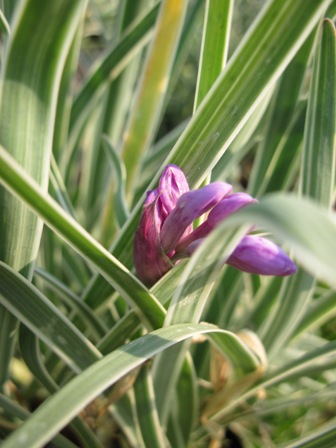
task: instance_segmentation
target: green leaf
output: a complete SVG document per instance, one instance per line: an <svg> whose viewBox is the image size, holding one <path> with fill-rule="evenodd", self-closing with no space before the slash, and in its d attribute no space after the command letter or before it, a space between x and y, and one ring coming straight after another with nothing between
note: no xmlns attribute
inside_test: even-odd
<svg viewBox="0 0 336 448"><path fill-rule="evenodd" d="M34 375L44 386L52 394L58 390L58 386L52 378L46 368L41 359L38 338L26 327L22 325L20 326L19 339L20 349L23 359L30 370ZM99 448L100 444L94 434L84 422L77 416L71 424L72 429L77 432L76 433L84 447L91 448Z"/></svg>
<svg viewBox="0 0 336 448"><path fill-rule="evenodd" d="M116 147L120 141L129 109L130 104L134 93L134 85L139 75L139 71L146 49L144 48L125 68L112 82L109 87L107 106L105 112L103 132L109 136L114 147ZM132 27L132 22L136 21L144 15L150 5L145 0L141 0L137 2L130 0L124 2L120 2L119 14L115 21L114 39L121 40L129 27ZM154 6L156 13L155 20L157 16L159 5ZM139 38L138 43L140 42L141 38Z"/></svg>
<svg viewBox="0 0 336 448"><path fill-rule="evenodd" d="M273 371L267 375L254 386L242 394L237 398L233 400L226 406L217 413L211 417L211 420L222 420L223 416L227 415L241 403L246 403L246 400L256 395L259 390L264 390L276 385L306 376L316 377L320 372L329 368L334 369L335 365L336 341L332 341L307 353L291 362L283 364L280 368ZM322 365L324 361L327 365Z"/></svg>
<svg viewBox="0 0 336 448"><path fill-rule="evenodd" d="M304 149L302 169L302 193L318 200L330 208L333 198L335 176L336 136L336 37L334 24L328 18L322 22L321 32L315 57L312 78L306 121Z"/></svg>
<svg viewBox="0 0 336 448"><path fill-rule="evenodd" d="M11 435L3 444L3 448L15 448L23 443L27 446L40 446L48 441L92 400L126 374L156 354L179 342L198 334L208 334L210 338L217 333L221 338L226 340L226 354L233 363L239 366L243 365L253 370L254 366L254 360L249 351L234 334L220 329L214 326L205 324L182 324L154 331L122 347L108 355L71 380L58 392L47 401L34 413L32 417Z"/></svg>
<svg viewBox="0 0 336 448"><path fill-rule="evenodd" d="M21 420L25 420L29 418L31 414L27 410L20 406L12 400L5 396L0 393L0 406L2 410L16 418ZM61 448L75 448L78 446L71 442L61 435L58 435L52 440L56 447Z"/></svg>
<svg viewBox="0 0 336 448"><path fill-rule="evenodd" d="M231 178L235 175L236 170L242 160L258 142L260 138L258 129L262 123L263 118L272 96L274 92L274 88L271 88L260 103L252 113L230 146L222 156L212 171L211 176L211 180L222 180L230 183Z"/></svg>
<svg viewBox="0 0 336 448"><path fill-rule="evenodd" d="M222 328L232 328L232 322L235 310L239 302L239 298L243 287L243 280L242 273L236 269L227 266L222 274L218 284L215 289L216 291L214 297L210 297L210 302L208 307L207 307L203 318L208 322L215 322Z"/></svg>
<svg viewBox="0 0 336 448"><path fill-rule="evenodd" d="M136 409L135 396L132 388L128 393L122 396L116 403L112 403L109 408L114 418L119 425L123 430L128 442L132 448L146 448L144 444L136 413Z"/></svg>
<svg viewBox="0 0 336 448"><path fill-rule="evenodd" d="M265 401L261 401L248 410L240 410L236 415L225 418L224 424L240 419L253 416L262 418L265 416L269 416L273 414L275 418L278 418L277 414L281 414L284 410L302 408L308 408L312 411L315 411L318 406L322 406L331 401L336 397L335 387L331 385L318 390L317 392L301 397L289 398L285 397L275 398L270 398ZM284 448L284 445L277 445L277 447Z"/></svg>
<svg viewBox="0 0 336 448"><path fill-rule="evenodd" d="M116 216L117 222L121 228L127 220L129 216L128 208L126 203L125 190L126 171L123 163L116 152L107 136L104 136L102 142L108 158L111 164L115 174L115 180L116 190L114 196L114 212Z"/></svg>
<svg viewBox="0 0 336 448"><path fill-rule="evenodd" d="M83 33L84 17L82 19L77 29L72 45L70 49L64 66L59 89L57 101L56 115L55 119L53 137L52 149L55 160L60 161L65 151L67 143L69 123L73 98L72 81L75 74L79 58L81 47Z"/></svg>
<svg viewBox="0 0 336 448"><path fill-rule="evenodd" d="M113 147L117 149L120 143L132 102L134 91L141 67L141 63L146 52L145 48L137 54L117 77L113 79L107 89L103 103L102 123L98 133L107 135ZM90 173L89 180L83 181L83 186L88 185L85 189L88 197L87 202L97 210L97 198L103 196L105 200L100 208L101 218L95 219L99 224L100 240L105 245L110 245L116 229L114 228L119 227L115 214L114 205L116 195L114 190L119 189L120 183L115 181L106 164L106 156L104 151L99 151L98 148L93 148L92 160L90 164ZM143 10L149 6L147 1L141 0L137 2L129 0L121 3L118 11L118 15L115 19L116 25L120 24L119 29L115 27L115 39L120 40L120 34L125 32L135 18L137 18ZM123 190L126 179L126 170L123 174ZM96 140L96 146L101 145L99 136ZM118 214L122 219L122 213L117 209ZM106 187L108 181L108 191L106 194ZM124 222L120 219L123 225Z"/></svg>
<svg viewBox="0 0 336 448"><path fill-rule="evenodd" d="M146 190L148 185L151 181L154 172L159 169L164 161L167 157L170 151L178 139L181 135L187 124L189 120L187 119L177 126L171 131L166 134L153 146L150 152L146 152L141 168L140 179L138 182L138 187L133 202L134 206L138 203Z"/></svg>
<svg viewBox="0 0 336 448"><path fill-rule="evenodd" d="M17 319L3 307L0 306L0 369L0 384L2 385L7 381L9 372L9 364L13 355L14 346L17 323Z"/></svg>
<svg viewBox="0 0 336 448"><path fill-rule="evenodd" d="M152 141L163 103L164 95L168 84L167 80L170 74L181 32L187 6L187 0L162 0L159 14L156 25L154 36L150 46L144 68L126 127L120 151L124 161L127 173L126 184L126 193L131 199L140 158Z"/></svg>
<svg viewBox="0 0 336 448"><path fill-rule="evenodd" d="M10 32L10 28L8 23L2 10L0 10L0 30L2 30L5 34L9 34Z"/></svg>
<svg viewBox="0 0 336 448"><path fill-rule="evenodd" d="M74 0L70 6L66 0L62 0L52 4L47 3L42 0L26 0L18 2L14 21L11 25L11 31L2 63L0 86L0 144L4 144L9 152L45 190L47 189L54 119L56 110L57 97L62 71L77 28L86 4L85 0ZM36 259L42 231L42 222L20 201L0 186L0 260L5 262L24 275L31 279L33 266ZM1 313L4 345L8 346L7 353L10 354L10 344L13 339L11 334L15 329L13 318L4 318L4 313ZM9 362L9 357L6 361L4 351L1 356L3 374ZM9 321L13 322L7 336L3 333Z"/></svg>
<svg viewBox="0 0 336 448"><path fill-rule="evenodd" d="M106 250L52 199L49 195L45 194L37 184L25 173L20 168L4 149L0 147L0 180L19 196L34 210L38 213L40 217L76 250L86 258L89 262L93 263L111 284L130 305L138 308L146 325L156 327L161 326L165 313L164 308L139 280L134 277L121 263Z"/></svg>
<svg viewBox="0 0 336 448"><path fill-rule="evenodd" d="M68 194L60 172L55 160L54 156L52 154L51 162L50 181L51 185L51 189L60 205L73 217L77 219L75 211L72 203Z"/></svg>
<svg viewBox="0 0 336 448"><path fill-rule="evenodd" d="M41 383L46 389L51 394L58 390L58 386L49 373L46 367L43 363L42 359L39 345L39 341L35 334L24 325L21 324L19 330L19 345L21 354L24 361L26 365L32 373L36 379L38 379Z"/></svg>
<svg viewBox="0 0 336 448"><path fill-rule="evenodd" d="M283 281L282 287L280 289L277 300L272 309L267 316L258 334L259 334L270 357L279 353L280 349L285 346L290 339L296 328L301 320L303 315L307 309L312 297L315 283L315 278L300 268L295 275Z"/></svg>
<svg viewBox="0 0 336 448"><path fill-rule="evenodd" d="M332 318L336 315L336 292L333 290L328 291L316 300L312 302L310 307L305 314L297 327L293 336L296 336L304 332L308 329L316 328L328 320Z"/></svg>
<svg viewBox="0 0 336 448"><path fill-rule="evenodd" d="M315 33L313 31L284 72L277 85L266 115L267 118L265 134L258 149L249 181L248 189L251 195L256 196L272 191L270 187L270 182L282 181L287 176L283 162L279 168L279 159L286 156L289 161L286 166L287 170L292 167L295 160L297 144L293 145L293 138L295 138L300 142L302 138L302 128L296 129L298 116L300 116L297 110L300 95L309 57L310 57L314 41ZM291 144L286 144L289 139Z"/></svg>
<svg viewBox="0 0 336 448"><path fill-rule="evenodd" d="M100 353L106 354L117 348L125 342L132 334L135 330L140 324L139 318L134 311L129 311L111 328L99 342L96 347L102 352Z"/></svg>
<svg viewBox="0 0 336 448"><path fill-rule="evenodd" d="M85 7L85 0L75 0L70 4L65 0L50 4L40 0L26 0L20 3L3 63L0 97L0 144L5 145L7 150L45 190L47 189L53 127L57 101L57 95L63 68L77 28ZM4 189L0 187L0 226L2 230L0 238L0 259L9 264L16 269L31 275L31 265L36 258L42 227L36 216ZM30 117L21 121L18 127L18 117Z"/></svg>
<svg viewBox="0 0 336 448"><path fill-rule="evenodd" d="M273 0L267 4L224 70L207 96L170 154L169 161L178 165L185 171L192 188L200 183L222 155L254 109L294 56L316 24L329 1L301 0L294 2L287 0Z"/></svg>
<svg viewBox="0 0 336 448"><path fill-rule="evenodd" d="M132 310L127 313L116 323L99 343L97 347L104 354L115 349L129 338L138 326L139 326L140 322L139 318L135 311ZM151 292L157 297L161 304L165 306L171 299L174 292L178 286L185 266L185 260L182 260L174 269L170 271L158 282L151 288ZM95 309L102 304L97 300L96 302L89 303L89 305Z"/></svg>
<svg viewBox="0 0 336 448"><path fill-rule="evenodd" d="M15 9L17 7L21 0L2 0L3 11L8 23L10 24L12 21Z"/></svg>
<svg viewBox="0 0 336 448"><path fill-rule="evenodd" d="M141 50L148 42L151 35L150 31L155 23L159 9L159 4L156 4L147 14L134 24L125 34L116 46L110 49L107 53L95 66L81 89L74 102L71 113L70 121L69 150L70 154L67 154L66 160L63 160L63 165L67 166L67 162L71 157L71 152L73 149L87 118L93 110L102 88L110 79L111 75L116 76L120 73L134 53Z"/></svg>
<svg viewBox="0 0 336 448"><path fill-rule="evenodd" d="M40 268L37 268L34 270L34 274L43 279L47 284L49 288L54 289L59 296L72 308L76 310L78 315L93 332L97 338L103 337L107 331L106 326L102 322L82 300L70 289L51 274Z"/></svg>
<svg viewBox="0 0 336 448"><path fill-rule="evenodd" d="M304 151L301 176L302 180L302 193L318 200L328 207L331 203L334 185L335 157L335 96L336 62L335 31L333 25L326 27L326 33L322 35L322 41L318 48L316 53L305 127L305 134ZM271 312L267 316L260 333L270 356L278 352L280 348L284 346L291 337L309 305L313 293L314 277L299 269L295 277L283 283L277 302ZM282 150L286 157L291 151L288 145L279 145L276 151ZM273 176L285 177L279 166L272 172ZM300 63L303 56L305 61L309 53L304 45L305 53L301 54ZM275 107L276 117L277 119L282 107ZM281 92L280 104L286 97L285 93ZM265 164L266 154L262 154L261 161ZM279 122L288 122L288 118L284 116ZM274 132L274 126L271 126L271 137ZM292 84L296 84L296 76L289 79L295 80ZM257 176L264 174L257 170ZM266 180L265 184L270 176L267 172ZM284 141L286 136L280 132ZM302 78L302 71L297 70ZM311 39L306 43L310 44Z"/></svg>
<svg viewBox="0 0 336 448"><path fill-rule="evenodd" d="M196 0L192 2L189 2L186 15L174 60L173 65L168 82L168 86L164 100L165 104L161 111L161 120L164 120L164 114L170 101L173 97L175 89L183 74L183 71L190 55L193 52L194 38L196 32L197 34L200 23L199 19L204 10L204 0Z"/></svg>
<svg viewBox="0 0 336 448"><path fill-rule="evenodd" d="M314 431L313 431L305 437L302 437L295 441L290 442L289 444L284 444L280 446L283 448L315 448L330 447L334 445L336 436L336 419L334 418L329 421Z"/></svg>
<svg viewBox="0 0 336 448"><path fill-rule="evenodd" d="M171 418L177 420L174 430L180 433L183 441L182 446L188 446L190 436L198 417L199 407L200 403L199 402L197 377L190 353L187 353L186 360L183 364L178 381L176 390L177 408Z"/></svg>
<svg viewBox="0 0 336 448"><path fill-rule="evenodd" d="M233 1L229 0L223 3L221 0L207 0L206 6L200 62L195 98L194 110L196 110L214 83L221 72L226 62L227 57L229 40L233 8Z"/></svg>
<svg viewBox="0 0 336 448"><path fill-rule="evenodd" d="M296 184L301 164L302 146L305 122L306 108L306 102L304 101L297 105L297 107L288 126L284 131L281 139L276 148L264 178L261 174L259 179L262 179L258 192L269 192L292 189Z"/></svg>
<svg viewBox="0 0 336 448"><path fill-rule="evenodd" d="M259 334L259 329L264 323L267 317L270 313L272 308L277 301L277 298L280 291L281 285L283 283L284 279L280 277L272 277L259 288L258 292L253 298L254 305L251 311L246 312L243 319L239 319L239 323L244 327L252 325L255 330Z"/></svg>
<svg viewBox="0 0 336 448"><path fill-rule="evenodd" d="M160 423L157 411L151 371L150 371L148 366L144 365L140 371L134 387L136 405L138 418L144 442L146 447L161 448L166 448L166 442L162 427Z"/></svg>
<svg viewBox="0 0 336 448"><path fill-rule="evenodd" d="M34 286L23 277L8 266L0 261L0 303L36 334L42 340L72 368L77 372L82 370L95 361L101 356L99 352L61 312Z"/></svg>

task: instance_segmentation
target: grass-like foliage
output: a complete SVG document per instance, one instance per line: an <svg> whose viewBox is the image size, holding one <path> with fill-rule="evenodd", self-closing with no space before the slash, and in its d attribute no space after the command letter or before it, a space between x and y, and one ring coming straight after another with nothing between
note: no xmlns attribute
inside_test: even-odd
<svg viewBox="0 0 336 448"><path fill-rule="evenodd" d="M139 448L295 447L328 448L336 445L336 255L335 176L336 80L335 1L329 0L114 0L0 0L0 443L3 448L61 447L126 447ZM179 165L193 191L216 181L232 184L234 192L244 192L258 199L220 222L186 258L177 260L176 252L163 251L163 238L157 243L155 256L169 267L160 279L155 270L154 281L141 283L133 264L133 243L148 190L156 189L166 165ZM246 233L261 234L281 246L297 265L296 273L285 278L245 273L228 264ZM136 266L146 279L151 257L140 239L155 228L153 214L147 214L145 231L138 236ZM169 218L159 231L173 239L181 220ZM155 200L163 200L162 191ZM205 215L195 225L204 223Z"/></svg>

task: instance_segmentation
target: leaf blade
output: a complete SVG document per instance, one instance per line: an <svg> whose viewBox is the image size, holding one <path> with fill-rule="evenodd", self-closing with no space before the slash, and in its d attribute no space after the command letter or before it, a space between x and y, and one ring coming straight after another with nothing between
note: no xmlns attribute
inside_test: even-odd
<svg viewBox="0 0 336 448"><path fill-rule="evenodd" d="M12 434L3 444L3 448L13 448L18 446L19 441L23 441L28 446L39 446L48 441L55 434L87 404L96 396L123 376L159 352L196 334L209 334L210 338L212 332L219 332L228 342L228 355L240 360L239 352L242 356L249 356L249 352L234 334L206 324L183 324L157 330L138 339L106 356L65 385L62 389L41 406L31 418Z"/></svg>
<svg viewBox="0 0 336 448"><path fill-rule="evenodd" d="M329 19L325 19L322 24L320 37L315 57L306 121L302 170L302 193L318 200L330 208L334 189L335 174L336 102L336 35L335 26Z"/></svg>
<svg viewBox="0 0 336 448"><path fill-rule="evenodd" d="M131 305L138 307L147 326L160 327L165 314L164 308L139 280L135 277L114 257L105 249L52 199L49 195L45 194L37 184L28 176L8 153L0 145L0 180L18 195L51 227L90 262L94 263L123 297L128 300Z"/></svg>

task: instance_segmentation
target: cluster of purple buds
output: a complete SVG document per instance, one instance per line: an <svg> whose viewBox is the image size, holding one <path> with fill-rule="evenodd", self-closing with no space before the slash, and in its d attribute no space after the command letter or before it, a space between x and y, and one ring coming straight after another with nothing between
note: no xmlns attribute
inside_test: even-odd
<svg viewBox="0 0 336 448"><path fill-rule="evenodd" d="M213 182L197 190L190 191L187 180L183 172L178 166L168 165L164 170L160 179L158 188L148 192L134 240L134 263L138 277L148 286L152 285L174 266L179 260L190 256L214 228L227 217L242 208L258 200L245 193L232 193L232 186L223 182ZM227 260L226 263L242 271L255 274L266 275L286 276L296 272L296 266L282 249L269 240L256 235L245 235ZM194 220L209 211L205 221L194 229L193 224Z"/></svg>

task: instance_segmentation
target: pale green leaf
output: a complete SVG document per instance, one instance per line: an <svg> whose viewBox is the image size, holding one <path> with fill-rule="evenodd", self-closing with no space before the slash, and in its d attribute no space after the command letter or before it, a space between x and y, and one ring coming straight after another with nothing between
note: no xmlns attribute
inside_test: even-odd
<svg viewBox="0 0 336 448"><path fill-rule="evenodd" d="M2 60L0 87L0 144L4 144L9 152L45 190L47 189L53 129L59 85L64 65L77 28L86 4L85 0L75 0L69 5L66 0L62 0L51 4L40 0L25 0L16 3L17 8L11 26L11 31ZM0 186L0 260L5 262L31 279L33 266L37 256L42 230L42 222L20 201ZM15 328L13 318L6 319L1 312L3 332L10 319L12 324L8 334L2 334L4 345L8 346L9 351ZM10 359L5 360L3 351L2 356L2 374ZM9 7L10 17L15 2Z"/></svg>
<svg viewBox="0 0 336 448"><path fill-rule="evenodd" d="M281 448L314 448L331 447L334 445L336 437L336 419L334 418L329 421L314 431L313 431L305 437L300 438L296 441L286 444L281 445Z"/></svg>
<svg viewBox="0 0 336 448"><path fill-rule="evenodd" d="M254 361L249 351L234 334L220 329L214 326L205 324L182 324L158 330L148 334L113 352L94 364L69 382L57 393L35 412L33 416L10 436L3 444L3 448L12 448L22 444L33 447L42 445L48 441L93 399L126 374L156 354L179 342L198 334L208 334L210 338L212 333L218 333L227 342L226 354L234 364L241 366L243 361L245 367L254 370Z"/></svg>
<svg viewBox="0 0 336 448"><path fill-rule="evenodd" d="M134 277L122 264L105 249L68 214L27 175L22 170L4 149L0 147L0 180L19 196L52 228L59 234L76 250L97 267L122 296L126 300L133 306L138 307L147 325L157 327L161 326L165 313L164 309L156 299L139 280Z"/></svg>
<svg viewBox="0 0 336 448"><path fill-rule="evenodd" d="M297 145L293 145L293 141L287 146L287 140L293 140L293 136L300 142L302 139L302 134L303 128L298 128L296 123L298 115L297 109L308 60L310 56L314 41L315 33L313 31L284 72L277 85L266 115L266 129L256 155L248 186L250 194L257 196L276 189L268 184L283 181L287 170L293 165L296 155ZM279 160L283 157L290 159L285 167L283 161L279 167Z"/></svg>
<svg viewBox="0 0 336 448"><path fill-rule="evenodd" d="M132 198L131 192L138 172L140 158L152 140L160 114L160 110L163 105L164 94L168 85L167 81L169 77L182 28L187 6L187 0L162 0L154 34L136 94L125 131L120 151L124 161L127 173L126 182L126 189L127 197Z"/></svg>
<svg viewBox="0 0 336 448"><path fill-rule="evenodd" d="M0 393L0 403L1 409L14 417L24 421L29 418L31 414L25 409L4 395ZM68 440L62 435L58 435L52 440L56 447L61 448L75 448L78 446Z"/></svg>
<svg viewBox="0 0 336 448"><path fill-rule="evenodd" d="M127 64L133 56L135 52L139 51L147 44L151 34L150 32L156 20L159 8L157 3L151 10L128 30L118 44L109 50L105 56L96 64L85 83L82 87L73 104L70 120L70 134L69 136L70 154L73 149L87 118L92 111L101 92L101 88L105 86L112 76L117 76ZM67 161L72 155L67 154ZM62 163L66 166L66 160Z"/></svg>
<svg viewBox="0 0 336 448"><path fill-rule="evenodd" d="M86 326L89 327L98 338L104 336L107 330L106 326L102 322L82 300L70 289L60 281L51 274L44 270L40 268L36 268L33 273L45 281L49 288L55 290L57 295L67 303L72 309L76 310L79 317L84 321Z"/></svg>
<svg viewBox="0 0 336 448"><path fill-rule="evenodd" d="M99 352L59 310L33 285L22 276L0 261L0 303L29 328L54 351L72 368L77 372L83 369L97 360L101 356Z"/></svg>
<svg viewBox="0 0 336 448"><path fill-rule="evenodd" d="M135 398L138 418L144 442L146 447L161 448L167 448L167 442L161 425L159 419L156 407L156 403L152 378L152 374L148 366L144 365L141 369L134 387Z"/></svg>
<svg viewBox="0 0 336 448"><path fill-rule="evenodd" d="M306 121L302 173L302 194L316 199L328 207L331 206L334 191L336 143L335 137L336 133L336 41L335 26L331 21L326 19L322 25L315 57L311 85Z"/></svg>
<svg viewBox="0 0 336 448"><path fill-rule="evenodd" d="M19 343L22 356L27 366L34 375L36 379L38 379L51 394L55 392L59 389L56 383L50 375L43 362L40 351L38 339L28 328L21 324L19 334ZM91 448L99 448L100 446L98 440L94 434L85 423L85 422L78 417L77 416L70 425L81 441L83 447Z"/></svg>
<svg viewBox="0 0 336 448"><path fill-rule="evenodd" d="M0 142L7 150L45 190L47 189L52 137L58 90L64 65L77 28L85 7L85 0L74 0L70 6L65 0L50 4L40 0L26 0L21 2L12 27L12 31L5 55L1 74L2 78L0 96ZM1 240L0 247L0 259L17 269L28 273L36 257L42 228L41 222L19 201L1 187L0 192L0 210L7 210L0 213ZM18 117L22 117L18 125ZM51 51L54 56L50 58ZM34 28L34 33L29 32Z"/></svg>
<svg viewBox="0 0 336 448"><path fill-rule="evenodd" d="M116 152L107 136L104 136L102 143L113 170L115 174L115 180L116 190L114 194L114 212L119 226L122 227L127 220L129 216L128 208L126 203L125 190L126 172L125 167L122 161Z"/></svg>
<svg viewBox="0 0 336 448"><path fill-rule="evenodd" d="M206 5L200 61L195 98L194 110L196 110L216 80L226 63L228 50L231 24L233 9L233 0L229 0L223 3L221 0L207 0Z"/></svg>
<svg viewBox="0 0 336 448"><path fill-rule="evenodd" d="M226 415L236 408L236 406L242 403L246 403L246 400L256 395L259 390L264 390L281 383L290 381L310 375L314 377L322 371L329 368L334 369L335 365L336 341L326 342L323 346L309 352L289 363L285 363L278 369L271 372L267 375L254 386L229 403L212 417L213 420L220 420Z"/></svg>
<svg viewBox="0 0 336 448"><path fill-rule="evenodd" d="M8 23L2 10L0 8L0 29L7 34L11 33L10 32L10 28Z"/></svg>

